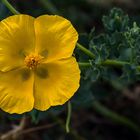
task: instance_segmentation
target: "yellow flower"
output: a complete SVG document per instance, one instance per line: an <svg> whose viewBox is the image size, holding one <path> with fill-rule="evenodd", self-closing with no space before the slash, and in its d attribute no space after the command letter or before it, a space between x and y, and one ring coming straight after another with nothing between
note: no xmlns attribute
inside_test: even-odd
<svg viewBox="0 0 140 140"><path fill-rule="evenodd" d="M30 16L26 15L16 15L7 18L0 22L0 108L5 111L11 113L16 113L20 114L31 110L34 108L42 111L47 110L50 106L54 106L64 104L67 100L71 98L78 88L79 86L80 75L80 71L76 59L72 55L74 49L78 38L78 34L70 22L64 18L59 16L54 16L44 15L37 18L36 19Z"/></svg>

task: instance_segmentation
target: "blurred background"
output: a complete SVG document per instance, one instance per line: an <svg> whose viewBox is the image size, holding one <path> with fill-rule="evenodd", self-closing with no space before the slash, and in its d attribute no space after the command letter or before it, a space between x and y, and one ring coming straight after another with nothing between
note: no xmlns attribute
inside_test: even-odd
<svg viewBox="0 0 140 140"><path fill-rule="evenodd" d="M10 115L0 110L0 132L1 140L10 140L14 139L21 140L133 140L140 140L140 133L139 129L140 123L140 83L136 81L128 85L123 88L116 88L111 84L105 81L101 80L96 81L89 84L89 80L82 78L81 83L81 87L71 100L72 110L71 120L70 127L70 133L66 133L65 126L67 115L67 103L62 106L54 107L44 112L40 112L34 109L32 112L21 115ZM79 33L80 35L84 35L89 34L92 28L95 27L96 34L102 33L104 29L103 27L102 18L104 15L108 15L110 10L114 7L118 7L122 9L125 13L129 15L131 21L135 21L140 24L140 0L8 0L19 12L23 14L27 14L31 15L35 17L45 14L56 14L61 15L66 18L70 20ZM1 20L13 14L1 3L0 1L0 20ZM20 127L20 135L16 135L18 134L13 132ZM98 100L100 102L95 102Z"/></svg>

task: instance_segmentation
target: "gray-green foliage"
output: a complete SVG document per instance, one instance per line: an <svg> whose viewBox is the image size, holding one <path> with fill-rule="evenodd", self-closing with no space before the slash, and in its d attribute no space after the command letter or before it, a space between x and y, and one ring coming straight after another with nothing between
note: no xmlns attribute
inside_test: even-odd
<svg viewBox="0 0 140 140"><path fill-rule="evenodd" d="M95 54L95 59L89 59L90 63L92 63L92 68L89 68L89 70L85 72L89 77L92 81L96 81L100 79L106 80L115 85L119 84L119 88L121 88L121 86L126 85L135 81L139 80L139 75L140 73L137 67L138 65L139 67L140 59L139 61L140 55L140 28L137 24L136 22L130 23L129 17L120 9L116 8L112 9L109 15L102 18L104 29L102 33L96 34L95 31L91 33L88 36L88 42L89 42L88 46L91 51ZM105 64L104 63L107 59L118 61L124 63L121 66ZM82 57L78 59L82 60Z"/></svg>

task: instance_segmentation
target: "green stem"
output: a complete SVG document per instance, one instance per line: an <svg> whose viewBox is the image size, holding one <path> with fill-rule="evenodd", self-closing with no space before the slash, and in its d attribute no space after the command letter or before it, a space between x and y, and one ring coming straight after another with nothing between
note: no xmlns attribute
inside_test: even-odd
<svg viewBox="0 0 140 140"><path fill-rule="evenodd" d="M121 67L127 64L131 65L130 64L129 62L128 62L116 60L114 60L108 59L104 61L99 64L105 66L110 66ZM93 59L95 58L95 56L91 51L87 49L83 46L81 44L77 43L77 47L87 55ZM79 62L79 66L84 67L88 67L92 65L88 62L89 63L83 62ZM137 66L137 69L140 70L140 66Z"/></svg>
<svg viewBox="0 0 140 140"><path fill-rule="evenodd" d="M127 64L130 65L131 65L131 63L123 61L113 60L108 59L100 64L104 65L102 66L112 66L121 67ZM140 72L140 66L137 66L137 70L139 70Z"/></svg>
<svg viewBox="0 0 140 140"><path fill-rule="evenodd" d="M127 64L130 65L130 63L129 62L114 60L108 59L100 63L100 65L105 66L111 66L118 67L122 67ZM92 66L90 62L78 62L79 66L82 67L88 67ZM139 70L140 72L140 66L137 66L137 70Z"/></svg>
<svg viewBox="0 0 140 140"><path fill-rule="evenodd" d="M55 14L60 15L59 11L57 9L53 4L51 1L52 0L40 0L40 2L51 14Z"/></svg>
<svg viewBox="0 0 140 140"><path fill-rule="evenodd" d="M95 57L95 56L91 51L87 49L83 46L81 44L77 43L77 48L84 52L85 54L94 59Z"/></svg>
<svg viewBox="0 0 140 140"><path fill-rule="evenodd" d="M92 66L91 63L83 62L78 62L79 66L82 67L91 67Z"/></svg>
<svg viewBox="0 0 140 140"><path fill-rule="evenodd" d="M125 65L125 64L129 64L129 62L126 62L114 60L113 60L108 59L104 61L99 64L100 65L104 66L108 66L121 67ZM90 67L93 65L89 62L78 62L79 66L82 67Z"/></svg>
<svg viewBox="0 0 140 140"><path fill-rule="evenodd" d="M10 3L6 0L1 0L6 7L14 14L17 15L15 14L20 14Z"/></svg>
<svg viewBox="0 0 140 140"><path fill-rule="evenodd" d="M129 62L114 60L108 59L100 63L100 65L107 66L112 66L121 67L127 64L131 64ZM87 55L93 59L95 58L95 56L91 51L87 49L83 46L81 44L77 43L77 47ZM91 64L90 63L82 62L84 63L80 62L79 61L79 65L84 66L91 66ZM139 69L140 69L139 65L138 68Z"/></svg>
<svg viewBox="0 0 140 140"><path fill-rule="evenodd" d="M69 128L71 116L72 108L70 101L68 103L68 112L66 122L66 132L69 133L70 132Z"/></svg>
<svg viewBox="0 0 140 140"><path fill-rule="evenodd" d="M138 126L130 120L127 118L123 116L119 115L116 113L112 111L105 107L97 101L94 101L93 104L94 109L99 113L104 116L112 120L113 121L126 126L135 131L139 133L140 133L140 127Z"/></svg>
<svg viewBox="0 0 140 140"><path fill-rule="evenodd" d="M101 65L106 66L110 66L123 67L123 66L129 64L127 65L131 65L132 64L128 62L115 60L107 59L107 60L101 63ZM140 72L140 66L137 66L137 70L139 70Z"/></svg>
<svg viewBox="0 0 140 140"><path fill-rule="evenodd" d="M65 124L62 119L55 115L50 113L49 116L50 114L51 118L59 124L60 124L60 129L65 130ZM70 135L73 135L76 140L87 140L84 138L80 135L78 134L80 133L77 133L76 129L72 129L70 133L72 134Z"/></svg>
<svg viewBox="0 0 140 140"><path fill-rule="evenodd" d="M121 67L127 64L131 64L128 62L115 60L108 59L106 60L102 62L101 61L101 65L106 66L112 66Z"/></svg>

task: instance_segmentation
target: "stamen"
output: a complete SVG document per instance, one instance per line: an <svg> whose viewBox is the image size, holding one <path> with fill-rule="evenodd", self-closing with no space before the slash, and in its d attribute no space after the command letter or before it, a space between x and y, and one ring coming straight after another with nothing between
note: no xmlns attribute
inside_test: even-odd
<svg viewBox="0 0 140 140"><path fill-rule="evenodd" d="M40 65L41 60L43 57L37 54L31 54L27 56L26 56L24 61L26 66L30 69L35 69L36 68L39 63Z"/></svg>

